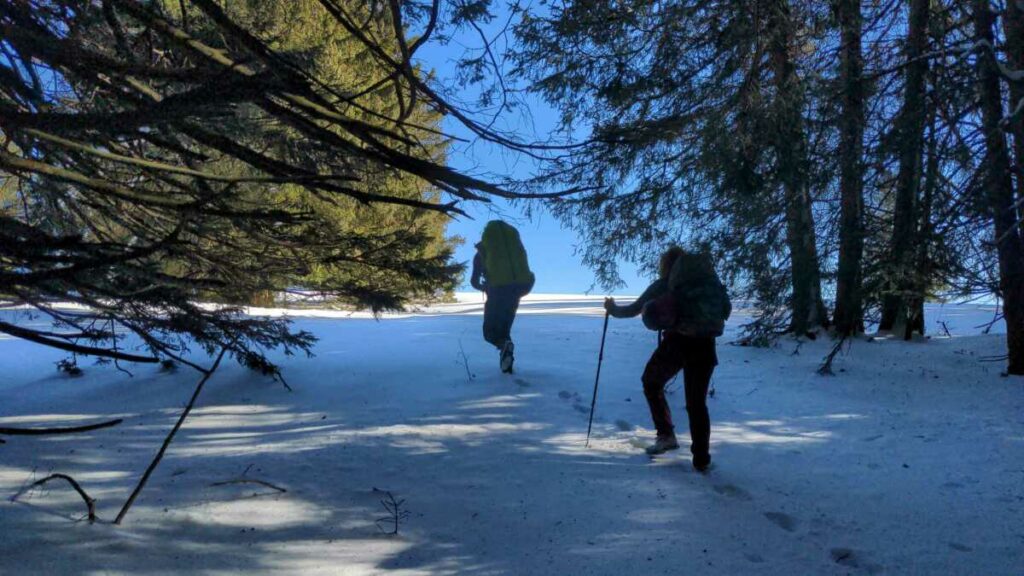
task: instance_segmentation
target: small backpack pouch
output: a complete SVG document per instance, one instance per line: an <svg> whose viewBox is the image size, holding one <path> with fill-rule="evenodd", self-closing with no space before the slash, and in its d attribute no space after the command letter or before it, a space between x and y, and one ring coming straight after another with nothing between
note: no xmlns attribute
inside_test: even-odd
<svg viewBox="0 0 1024 576"><path fill-rule="evenodd" d="M667 290L665 293L647 302L643 307L641 311L641 318L646 328L656 331L672 329L676 324L678 320L678 306L676 296Z"/></svg>

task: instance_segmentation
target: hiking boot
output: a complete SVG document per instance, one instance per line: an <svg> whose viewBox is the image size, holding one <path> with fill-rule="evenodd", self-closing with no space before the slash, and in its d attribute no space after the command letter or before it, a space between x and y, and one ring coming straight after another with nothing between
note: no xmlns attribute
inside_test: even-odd
<svg viewBox="0 0 1024 576"><path fill-rule="evenodd" d="M649 455L655 455L662 454L669 451L679 449L679 444L674 434L671 436L659 436L654 444L645 448L646 453Z"/></svg>
<svg viewBox="0 0 1024 576"><path fill-rule="evenodd" d="M502 372L507 373L511 373L512 371L514 359L514 345L512 341L508 340L501 349L500 358L500 367Z"/></svg>
<svg viewBox="0 0 1024 576"><path fill-rule="evenodd" d="M695 455L693 458L693 465L696 470L701 473L706 473L710 469L711 465L711 459L710 455L699 456Z"/></svg>

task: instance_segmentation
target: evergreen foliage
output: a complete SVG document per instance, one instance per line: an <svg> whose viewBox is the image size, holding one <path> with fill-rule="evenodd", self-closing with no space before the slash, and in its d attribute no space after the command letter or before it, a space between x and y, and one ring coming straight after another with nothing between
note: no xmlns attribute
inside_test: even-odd
<svg viewBox="0 0 1024 576"><path fill-rule="evenodd" d="M763 343L785 331L800 333L831 323L822 309L824 296L834 297L837 332L847 336L876 321L902 338L926 331L922 305L926 299L997 294L1006 306L1011 373L1024 373L1024 319L1013 318L1024 302L1020 295L1022 169L1024 72L1020 66L1024 33L1020 2L947 0L865 3L858 0L646 1L629 0L520 5L511 77L519 79L561 112L562 134L586 134L584 138L567 138L565 152L551 157L546 179L572 187L597 186L587 197L552 201L553 211L588 240L583 256L606 286L618 283L615 262L620 259L651 265L661 246L674 241L707 248L715 255L741 297L752 298L762 312L748 339Z"/></svg>
<svg viewBox="0 0 1024 576"><path fill-rule="evenodd" d="M461 267L450 262L452 244L443 237L445 218L461 212L458 201L486 201L490 195L517 196L491 183L458 173L445 166L443 136L436 130L441 113L459 113L431 89L424 74L412 67L412 54L438 27L437 6L321 2L190 2L119 0L2 0L0 6L0 297L4 306L27 305L54 323L53 330L0 323L1 332L72 352L123 361L154 362L170 357L184 362L188 347L223 348L244 364L269 374L277 374L264 352L277 347L288 353L310 350L312 335L290 330L285 320L246 317L235 306L203 306L197 301L211 297L234 304L302 282L340 301L378 311L402 307L410 297L433 296L452 289ZM142 341L138 349L125 349L123 337L131 331ZM82 311L58 307L62 301L80 304ZM464 118L470 129L488 132Z"/></svg>

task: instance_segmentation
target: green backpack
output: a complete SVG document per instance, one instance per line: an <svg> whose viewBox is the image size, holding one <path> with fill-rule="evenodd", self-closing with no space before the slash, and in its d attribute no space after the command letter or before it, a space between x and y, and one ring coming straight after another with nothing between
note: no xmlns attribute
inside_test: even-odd
<svg viewBox="0 0 1024 576"><path fill-rule="evenodd" d="M485 226L481 241L487 285L491 287L497 287L515 284L532 285L534 281L534 275L530 270L526 252L517 230L512 226L500 220L492 220Z"/></svg>
<svg viewBox="0 0 1024 576"><path fill-rule="evenodd" d="M723 335L725 322L731 314L732 306L726 289L719 279L710 262L704 256L693 254L683 254L678 257L667 279L662 281L664 285L664 293L647 303L642 310L644 325L653 330L670 330L691 336L714 337Z"/></svg>
<svg viewBox="0 0 1024 576"><path fill-rule="evenodd" d="M731 314L732 306L726 289L715 272L710 260L705 256L697 254L684 254L679 257L675 263L668 279L668 289L676 298L678 315L677 320L677 329L682 332L700 336L722 336L725 322Z"/></svg>

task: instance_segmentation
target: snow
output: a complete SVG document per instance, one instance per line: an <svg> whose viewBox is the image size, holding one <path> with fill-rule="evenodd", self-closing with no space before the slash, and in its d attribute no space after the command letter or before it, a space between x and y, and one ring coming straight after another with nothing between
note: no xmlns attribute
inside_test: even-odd
<svg viewBox="0 0 1024 576"><path fill-rule="evenodd" d="M635 319L610 322L591 445L583 447L601 329L600 297L542 296L528 298L515 325L517 364L514 376L499 373L496 352L480 338L482 304L478 296L459 297L457 303L371 319L367 315L310 310L252 310L253 314L285 314L320 337L315 358L280 358L294 392L227 362L210 381L191 416L122 526L69 521L85 513L80 498L56 483L12 503L5 499L31 480L53 472L71 473L96 500L99 517L112 520L186 401L198 377L184 368L170 375L148 366L133 367L131 377L108 365L84 365L85 375L71 379L52 367L64 354L10 338L0 339L0 426L70 425L122 416L121 426L72 436L10 437L0 447L0 573L5 574L495 574L1019 574L1024 563L1024 380L999 376L1003 364L982 360L1006 353L1002 335L978 333L994 314L985 306L928 306L930 341L858 340L836 360L834 378L814 374L833 343L783 341L774 349L754 349L727 345L745 314L739 310L721 340L711 408L713 469L707 476L693 472L685 449L653 461L639 449L654 437L638 379L656 338ZM385 535L375 522L384 515L382 491L390 491L410 513L396 536ZM678 424L686 426L679 381L669 386ZM257 484L210 485L240 478L258 479L288 489L284 494ZM3 311L4 320L40 324L15 311Z"/></svg>

